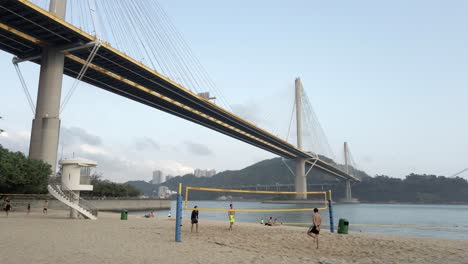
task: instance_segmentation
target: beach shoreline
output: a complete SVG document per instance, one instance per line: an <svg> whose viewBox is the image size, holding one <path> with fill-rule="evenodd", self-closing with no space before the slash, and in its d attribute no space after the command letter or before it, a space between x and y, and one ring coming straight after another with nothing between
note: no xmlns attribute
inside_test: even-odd
<svg viewBox="0 0 468 264"><path fill-rule="evenodd" d="M68 211L51 210L47 216L38 211L34 211L28 216L22 212L12 213L8 219L3 213L0 217L0 253L2 257L2 263L12 264L29 263L61 263L65 264L82 263L259 263L447 263L465 263L468 258L468 241L408 237L370 233L359 233L351 232L347 235L341 235L324 230L320 236L320 249L316 250L312 239L305 234L307 228L285 225L270 227L253 223L236 223L232 232L228 232L228 221L204 220L200 219L199 233L190 233L190 219L183 219L181 244L174 242L175 219L161 216L150 218L129 215L128 221L121 221L118 213L99 213L99 220L68 219Z"/></svg>

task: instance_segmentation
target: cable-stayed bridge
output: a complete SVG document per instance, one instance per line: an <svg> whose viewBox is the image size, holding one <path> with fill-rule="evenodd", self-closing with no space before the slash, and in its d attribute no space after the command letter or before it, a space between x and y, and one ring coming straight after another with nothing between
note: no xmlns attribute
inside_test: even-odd
<svg viewBox="0 0 468 264"><path fill-rule="evenodd" d="M14 55L14 65L27 60L41 65L37 105L28 99L35 116L32 127L30 150L30 158L45 160L55 169L57 156L58 138L60 123L62 78L63 74L116 94L201 125L268 151L289 160L296 160L296 167L290 170L296 175L296 191L305 193L307 186L305 169L307 164L344 180L349 184L360 179L348 170L343 170L320 158L317 154L303 150L302 143L302 124L304 109L304 98L301 80L296 78L296 98L295 102L297 130L297 147L286 141L236 115L193 90L186 88L189 84L196 86L196 78L182 80L178 82L156 70L153 62L151 67L139 61L99 38L97 34L93 35L65 21L66 1L51 0L48 11L26 0L1 0L0 5L0 49ZM150 47L134 38L134 45L141 45L146 53L158 52L157 47ZM189 68L183 66L183 60L174 61L179 71L188 73ZM134 28L149 26L136 19L130 22ZM171 62L161 60L161 69L168 68ZM62 107L67 103L72 94L68 93L65 98ZM306 196L301 194L296 197L303 200ZM126 1L116 2L125 6ZM96 24L98 19L92 18ZM171 54L165 54L168 59ZM97 32L96 25L93 30Z"/></svg>

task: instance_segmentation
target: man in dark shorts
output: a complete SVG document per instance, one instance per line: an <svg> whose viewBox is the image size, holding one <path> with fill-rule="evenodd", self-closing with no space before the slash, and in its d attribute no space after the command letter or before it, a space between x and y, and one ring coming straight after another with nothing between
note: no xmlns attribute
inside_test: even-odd
<svg viewBox="0 0 468 264"><path fill-rule="evenodd" d="M194 210L193 210L191 214L191 232L193 232L193 227L195 223L196 226L196 231L198 234L198 220L199 212L198 210ZM196 206L194 206L195 209L198 207Z"/></svg>
<svg viewBox="0 0 468 264"><path fill-rule="evenodd" d="M319 246L319 241L318 237L319 235L322 222L322 219L320 214L319 213L317 208L314 208L314 212L312 216L313 225L311 226L307 232L308 235L314 238L314 239L316 243L316 247L318 250Z"/></svg>
<svg viewBox="0 0 468 264"><path fill-rule="evenodd" d="M7 218L9 216L9 212L11 209L10 199L9 201L8 198L5 202L6 204L4 208L4 209L6 213Z"/></svg>
<svg viewBox="0 0 468 264"><path fill-rule="evenodd" d="M48 205L48 200L46 200L44 201L43 214L47 215Z"/></svg>

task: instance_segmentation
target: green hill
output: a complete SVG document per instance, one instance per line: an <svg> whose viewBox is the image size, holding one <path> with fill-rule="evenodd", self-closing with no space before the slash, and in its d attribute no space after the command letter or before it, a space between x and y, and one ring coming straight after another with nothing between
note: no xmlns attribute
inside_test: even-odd
<svg viewBox="0 0 468 264"><path fill-rule="evenodd" d="M362 202L389 203L387 202L404 203L468 203L468 181L462 178L450 178L442 176L410 174L403 179L389 177L384 175L371 177L361 170L354 173L362 178L362 182L357 182L352 185L352 196ZM176 191L180 182L184 186L230 188L236 189L243 186L286 184L294 184L294 177L287 167L280 158L275 158L256 163L241 170L223 171L211 177L196 177L190 174L173 178L162 184ZM307 178L308 184L319 184L308 188L310 190L332 190L335 201L344 197L344 182L317 169L312 169ZM158 186L141 181L128 183L138 188L147 195L151 195ZM193 192L190 199L214 199L222 195L230 195L221 193ZM288 162L290 167L294 169L294 162ZM256 198L258 197L242 195L246 198ZM268 198L262 195L261 199Z"/></svg>
<svg viewBox="0 0 468 264"><path fill-rule="evenodd" d="M280 157L267 160L261 161L245 168L240 170L224 171L217 174L211 177L196 177L192 174L188 174L183 176L177 176L162 184L173 190L177 190L179 182L186 186L203 187L236 188L240 186L255 185L294 184L294 177ZM334 178L319 170L314 168L307 177L308 183L321 184L332 184L332 190L342 189L343 185ZM128 183L138 188L147 195L151 195L153 191L157 186L142 181L128 182ZM294 169L294 162L287 161L290 168ZM365 177L370 177L363 172L359 172ZM205 194L204 197L208 198L213 196Z"/></svg>

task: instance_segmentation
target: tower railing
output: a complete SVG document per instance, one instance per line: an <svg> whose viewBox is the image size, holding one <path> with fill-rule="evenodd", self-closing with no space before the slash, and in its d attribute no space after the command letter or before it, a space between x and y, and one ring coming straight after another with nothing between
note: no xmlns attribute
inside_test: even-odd
<svg viewBox="0 0 468 264"><path fill-rule="evenodd" d="M96 217L97 217L98 213L98 210L91 202L84 199L80 197L72 190L61 184L61 177L51 177L49 180L49 184L67 199L72 202L74 202L78 201L78 205L82 208L89 212Z"/></svg>

